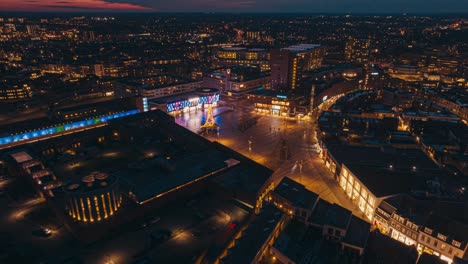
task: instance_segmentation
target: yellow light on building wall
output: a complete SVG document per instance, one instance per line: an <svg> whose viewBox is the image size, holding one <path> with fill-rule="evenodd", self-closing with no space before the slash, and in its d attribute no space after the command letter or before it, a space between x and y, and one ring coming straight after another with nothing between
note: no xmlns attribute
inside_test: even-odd
<svg viewBox="0 0 468 264"><path fill-rule="evenodd" d="M104 194L101 194L101 199L103 207L104 214L104 218L107 219L108 217L108 213L106 208L105 197L104 199Z"/></svg>
<svg viewBox="0 0 468 264"><path fill-rule="evenodd" d="M101 219L100 209L99 207L98 200L96 196L93 197L97 214L97 220L100 221Z"/></svg>
<svg viewBox="0 0 468 264"><path fill-rule="evenodd" d="M81 220L81 216L80 215L78 203L76 199L73 199L75 206L76 213L78 221L79 220Z"/></svg>
<svg viewBox="0 0 468 264"><path fill-rule="evenodd" d="M108 192L107 195L109 203L109 209L110 215L113 215L114 212L112 208L112 201L110 196L110 192Z"/></svg>
<svg viewBox="0 0 468 264"><path fill-rule="evenodd" d="M82 210L83 216L83 221L87 222L87 220L86 216L84 203L82 198L80 198L81 212Z"/></svg>
<svg viewBox="0 0 468 264"><path fill-rule="evenodd" d="M95 222L94 221L92 210L90 199L88 196L86 199L87 200L87 204L89 213L89 218L91 222Z"/></svg>

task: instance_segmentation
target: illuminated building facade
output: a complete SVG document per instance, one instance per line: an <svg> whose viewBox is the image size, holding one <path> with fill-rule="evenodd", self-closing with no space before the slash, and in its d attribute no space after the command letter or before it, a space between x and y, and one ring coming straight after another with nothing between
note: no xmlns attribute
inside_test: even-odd
<svg viewBox="0 0 468 264"><path fill-rule="evenodd" d="M121 207L122 200L122 196L119 189L118 179L101 172L94 172L81 179L81 182L71 183L64 186L64 190L66 194L65 207L69 216L78 221L85 222L98 222L113 216Z"/></svg>
<svg viewBox="0 0 468 264"><path fill-rule="evenodd" d="M396 78L404 80L408 82L414 82L422 80L422 75L420 67L416 65L402 64L398 64L400 65L394 65L390 70L390 75L394 78Z"/></svg>
<svg viewBox="0 0 468 264"><path fill-rule="evenodd" d="M0 101L14 101L27 99L32 97L33 96L32 89L28 84L24 83L17 82L15 83L7 81L8 82L0 83Z"/></svg>
<svg viewBox="0 0 468 264"><path fill-rule="evenodd" d="M303 115L307 114L307 110L305 106L300 105L301 100L303 100L304 96L289 95L284 93L280 93L270 90L260 88L256 90L247 94L247 99L252 102L255 108L254 109L257 113L278 116L290 116Z"/></svg>
<svg viewBox="0 0 468 264"><path fill-rule="evenodd" d="M271 86L273 89L287 91L294 91L301 84L302 78L302 74L306 71L320 68L322 64L324 53L325 55L325 48L317 44L302 44L298 45L294 45L286 48L271 51L270 68L271 66Z"/></svg>
<svg viewBox="0 0 468 264"><path fill-rule="evenodd" d="M150 99L180 94L192 91L194 91L202 86L202 82L195 82L180 77L168 75L156 75L150 77L134 79L127 81L123 81L119 80L114 82L114 94L116 98L138 96L146 97Z"/></svg>
<svg viewBox="0 0 468 264"><path fill-rule="evenodd" d="M87 119L84 120L66 123L43 128L35 129L31 131L19 133L12 135L0 138L0 146L27 140L50 136L59 133L81 128L90 127L101 123L105 123L109 120L123 117L136 114L141 111L137 109L133 109L135 110L124 111Z"/></svg>
<svg viewBox="0 0 468 264"><path fill-rule="evenodd" d="M240 98L244 97L246 93L250 92L260 87L270 88L270 76L257 68L251 67L241 67L237 66L228 69L224 69L212 72L203 76L203 87L218 89L223 95L235 98Z"/></svg>
<svg viewBox="0 0 468 264"><path fill-rule="evenodd" d="M371 45L371 41L370 39L360 38L349 37L346 43L345 48L345 56L347 61L365 65L369 62L370 58Z"/></svg>
<svg viewBox="0 0 468 264"><path fill-rule="evenodd" d="M215 62L218 67L248 66L256 66L260 68L262 72L269 71L270 69L270 55L268 50L256 48L249 49L242 47L226 47L217 50L214 55L216 60Z"/></svg>
<svg viewBox="0 0 468 264"><path fill-rule="evenodd" d="M362 213L364 213L368 220L372 220L374 216L374 213L376 205L376 197L368 189L364 184L350 172L346 166L342 166L339 182L341 188L345 191L347 195L353 202L357 203L359 208Z"/></svg>
<svg viewBox="0 0 468 264"><path fill-rule="evenodd" d="M453 219L454 215L456 219L459 211L463 211L464 206L461 202L458 206L456 204L448 202L444 205L451 209L445 210L442 214L432 200L419 200L407 195L399 195L383 200L376 210L374 224L380 232L398 241L407 245L414 245L417 249L419 253L425 253L434 255L449 263L456 257L463 259L466 258L467 251L466 234L466 225ZM444 228L449 225L451 228ZM444 202L441 202L442 207Z"/></svg>
<svg viewBox="0 0 468 264"><path fill-rule="evenodd" d="M195 91L177 95L162 97L158 98L148 99L148 109L153 110L158 109L170 114L179 114L185 112L190 112L199 110L209 106L216 107L220 99L220 94L218 90L213 88L200 88Z"/></svg>
<svg viewBox="0 0 468 264"><path fill-rule="evenodd" d="M180 111L188 111L191 109L197 108L201 108L205 105L215 105L219 102L219 98L220 98L219 94L215 94L213 95L208 95L199 97L195 97L168 103L166 109L167 113L175 112Z"/></svg>

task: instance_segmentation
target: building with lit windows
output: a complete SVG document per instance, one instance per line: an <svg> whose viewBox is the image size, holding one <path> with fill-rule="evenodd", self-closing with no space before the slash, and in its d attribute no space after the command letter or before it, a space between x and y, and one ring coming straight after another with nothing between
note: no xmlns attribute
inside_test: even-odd
<svg viewBox="0 0 468 264"><path fill-rule="evenodd" d="M71 231L79 238L87 241L96 239L110 230L123 224L127 224L159 207L169 204L175 200L186 198L208 190L221 199L233 200L242 205L247 214L257 212L273 186L270 180L271 170L254 162L218 143L209 141L175 123L175 118L161 111L155 110L110 120L103 124L71 133L66 133L12 147L1 156L3 161L16 172L11 174L27 178L36 188L39 194L48 200L48 204Z"/></svg>
<svg viewBox="0 0 468 264"><path fill-rule="evenodd" d="M321 67L325 50L323 46L316 44L299 44L276 50L272 50L270 54L271 80L271 86L273 89L293 92L296 88L300 86L302 81L302 74L306 71L317 69Z"/></svg>
<svg viewBox="0 0 468 264"><path fill-rule="evenodd" d="M239 227L236 233L232 234L232 240L222 249L208 249L218 253L204 256L202 263L307 263L312 258L327 263L338 255L342 256L337 263L346 263L350 258L359 259L364 253L369 235L370 225L369 223L353 215L352 212L336 204L332 204L322 199L315 193L308 190L302 185L288 177L284 177L275 188L268 193L268 201L263 206L259 213L243 226ZM326 248L332 249L333 255L321 254Z"/></svg>
<svg viewBox="0 0 468 264"><path fill-rule="evenodd" d="M0 80L0 101L15 101L28 99L32 98L33 94L31 86L29 84L20 82L21 81L15 81L8 79L3 79L5 80Z"/></svg>
<svg viewBox="0 0 468 264"><path fill-rule="evenodd" d="M219 49L214 52L215 64L219 67L249 66L255 66L259 68L262 72L266 72L270 70L270 55L268 50L264 49L256 48L234 47L225 47Z"/></svg>
<svg viewBox="0 0 468 264"><path fill-rule="evenodd" d="M107 219L117 213L120 208L122 201L122 196L119 187L118 179L109 176L108 174L95 171L84 177L79 181L75 182L71 182L64 186L65 196L65 207L68 215L77 221L84 222L97 222Z"/></svg>
<svg viewBox="0 0 468 264"><path fill-rule="evenodd" d="M437 196L437 190L432 185L444 172L422 151L418 149L399 149L388 147L367 147L344 145L325 145L327 156L333 156L329 160L338 163L334 166L337 171L337 179L340 187L345 191L348 198L352 200L365 215L369 221L373 221L376 208L385 199L390 196L405 193L421 194Z"/></svg>
<svg viewBox="0 0 468 264"><path fill-rule="evenodd" d="M150 99L180 94L194 91L202 86L202 82L198 81L195 82L184 78L168 75L157 75L148 77L128 80L118 80L114 81L114 94L115 98L138 96L146 97Z"/></svg>
<svg viewBox="0 0 468 264"><path fill-rule="evenodd" d="M0 149L25 144L32 141L40 140L64 134L68 134L97 127L106 125L108 121L114 119L136 114L149 109L143 107L143 98L124 98L90 104L80 105L76 106L51 109L50 114L48 117L27 120L10 123L0 127L0 132L2 135L0 138Z"/></svg>
<svg viewBox="0 0 468 264"><path fill-rule="evenodd" d="M261 72L259 68L253 67L241 67L237 66L232 68L216 70L203 76L203 87L218 89L222 95L238 99L245 97L246 93L250 92L261 87L270 88L270 76L263 72Z"/></svg>
<svg viewBox="0 0 468 264"><path fill-rule="evenodd" d="M421 81L423 76L423 75L419 66L415 65L405 64L395 64L389 71L389 73L391 77L401 79L408 82L414 82Z"/></svg>
<svg viewBox="0 0 468 264"><path fill-rule="evenodd" d="M380 232L402 243L415 246L419 253L423 253L430 254L450 263L456 258L462 259L466 259L468 254L467 237L468 237L466 221L466 216L460 216L459 212L466 210L466 205L462 202L435 201L424 199L418 199L405 194L388 198L381 202L375 213L374 224Z"/></svg>
<svg viewBox="0 0 468 264"><path fill-rule="evenodd" d="M294 215L295 218L305 223L308 221L319 199L318 195L306 189L305 186L287 177L285 177L275 188L275 189L271 191L268 200L284 212L289 215Z"/></svg>
<svg viewBox="0 0 468 264"><path fill-rule="evenodd" d="M367 38L359 38L349 37L345 45L345 53L346 61L365 65L369 62L370 58L371 48L371 40Z"/></svg>
<svg viewBox="0 0 468 264"><path fill-rule="evenodd" d="M260 88L247 94L247 99L254 105L254 109L257 113L278 116L303 116L308 114L308 106L304 105L307 101L304 96L279 92L272 90Z"/></svg>

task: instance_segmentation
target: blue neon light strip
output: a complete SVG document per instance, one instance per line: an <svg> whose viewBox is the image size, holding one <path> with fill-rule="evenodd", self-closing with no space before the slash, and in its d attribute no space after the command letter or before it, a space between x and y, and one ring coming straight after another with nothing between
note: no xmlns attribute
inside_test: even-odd
<svg viewBox="0 0 468 264"><path fill-rule="evenodd" d="M138 109L107 115L96 118L79 121L69 123L62 125L33 131L6 137L0 138L0 145L3 145L15 142L36 138L44 136L51 135L61 132L73 129L85 127L101 123L104 123L112 119L114 119L127 116L132 115L139 113Z"/></svg>
<svg viewBox="0 0 468 264"><path fill-rule="evenodd" d="M167 105L167 112L169 113L174 111L181 110L187 107L191 107L203 104L210 104L219 102L220 96L219 94L214 94L216 95L204 96L199 97L198 101L190 101L190 99L187 99L175 102L169 103Z"/></svg>

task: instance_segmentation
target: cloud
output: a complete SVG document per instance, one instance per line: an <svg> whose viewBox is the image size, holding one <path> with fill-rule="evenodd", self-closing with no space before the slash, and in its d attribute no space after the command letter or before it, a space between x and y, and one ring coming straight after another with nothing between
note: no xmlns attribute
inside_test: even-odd
<svg viewBox="0 0 468 264"><path fill-rule="evenodd" d="M55 9L64 9L85 10L94 10L97 8L93 7L77 6L55 5L44 5L43 7Z"/></svg>
<svg viewBox="0 0 468 264"><path fill-rule="evenodd" d="M80 7L83 9L95 9L98 11L107 10L112 11L116 10L123 11L152 11L177 12L267 12L294 13L294 12L305 13L412 13L446 13L450 12L459 13L467 13L468 9L467 0L349 0L0 0L0 10L15 10L19 11L23 10L46 11L47 6L55 11L60 8L67 9L76 9Z"/></svg>

